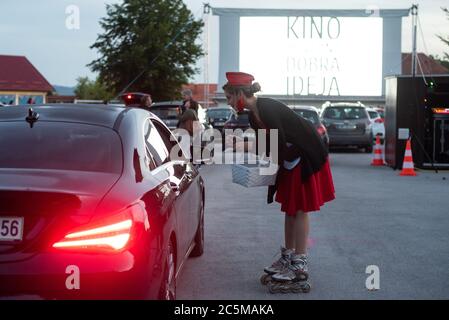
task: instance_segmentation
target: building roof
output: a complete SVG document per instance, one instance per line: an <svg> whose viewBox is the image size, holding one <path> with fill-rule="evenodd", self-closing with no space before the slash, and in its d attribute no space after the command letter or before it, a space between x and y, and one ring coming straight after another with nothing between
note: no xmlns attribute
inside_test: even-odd
<svg viewBox="0 0 449 320"><path fill-rule="evenodd" d="M420 63L416 62L416 74L432 75L439 74L449 74L449 70L439 63L430 57L422 53L418 53L418 59ZM411 75L412 55L411 53L402 53L402 75Z"/></svg>
<svg viewBox="0 0 449 320"><path fill-rule="evenodd" d="M30 62L25 56L18 56L0 55L0 90L7 91L29 91L48 92L53 91L53 87L51 85L44 77Z"/></svg>

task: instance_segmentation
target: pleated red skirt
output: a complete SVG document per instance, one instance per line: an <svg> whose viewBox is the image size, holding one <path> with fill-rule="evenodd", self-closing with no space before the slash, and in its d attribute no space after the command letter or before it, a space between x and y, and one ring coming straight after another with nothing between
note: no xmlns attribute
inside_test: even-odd
<svg viewBox="0 0 449 320"><path fill-rule="evenodd" d="M278 185L275 200L281 204L281 210L291 216L296 216L296 212L300 210L304 212L318 211L323 204L332 200L335 199L335 191L331 172L329 164L329 160L327 160L320 170L309 177L307 181L303 182L301 175L301 163L291 170L288 170L283 167L280 167Z"/></svg>

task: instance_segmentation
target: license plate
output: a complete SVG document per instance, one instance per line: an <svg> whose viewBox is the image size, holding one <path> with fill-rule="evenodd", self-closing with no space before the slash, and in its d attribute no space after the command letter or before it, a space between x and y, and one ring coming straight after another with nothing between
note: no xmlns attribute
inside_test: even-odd
<svg viewBox="0 0 449 320"><path fill-rule="evenodd" d="M354 125L342 125L338 126L339 129L346 130L355 130L356 128L356 126Z"/></svg>
<svg viewBox="0 0 449 320"><path fill-rule="evenodd" d="M24 219L21 217L0 217L0 241L13 241L22 240L23 232L23 227Z"/></svg>

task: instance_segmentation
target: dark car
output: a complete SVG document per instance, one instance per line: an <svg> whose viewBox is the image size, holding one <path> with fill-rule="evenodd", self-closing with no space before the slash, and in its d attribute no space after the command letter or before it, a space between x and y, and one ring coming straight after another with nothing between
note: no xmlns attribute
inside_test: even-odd
<svg viewBox="0 0 449 320"><path fill-rule="evenodd" d="M328 103L323 106L323 109L321 115L322 121L327 130L329 137L329 147L355 146L364 148L366 152L371 153L373 149L373 134L372 127L368 113L363 104L359 103Z"/></svg>
<svg viewBox="0 0 449 320"><path fill-rule="evenodd" d="M329 145L329 137L327 131L325 127L322 123L320 119L318 109L312 106L296 106L292 107L293 112L294 111L299 115L312 123L315 127L320 135L325 146L326 146L327 149Z"/></svg>
<svg viewBox="0 0 449 320"><path fill-rule="evenodd" d="M223 129L231 129L233 130L237 129L241 129L244 131L250 128L249 117L249 113L248 109L238 113L232 113L231 116L228 121L225 122Z"/></svg>
<svg viewBox="0 0 449 320"><path fill-rule="evenodd" d="M168 101L164 102L158 102L151 104L150 111L159 117L166 125L170 130L175 130L179 120L183 112L182 101ZM209 128L209 125L206 120L206 113L203 108L199 104L197 113L198 119L202 126L202 130Z"/></svg>
<svg viewBox="0 0 449 320"><path fill-rule="evenodd" d="M158 116L165 124L171 131L175 129L183 112L182 101L167 101L165 102L161 102L153 103L151 107L151 112Z"/></svg>
<svg viewBox="0 0 449 320"><path fill-rule="evenodd" d="M45 298L133 298L174 299L176 295L176 282L182 267L188 257L202 255L204 240L204 183L199 173L191 163L180 159L171 160L169 150L180 145L170 139L171 133L159 119L148 111L138 108L66 104L34 106L21 106L0 109L0 248L0 295L37 294ZM73 277L78 275L79 287Z"/></svg>
<svg viewBox="0 0 449 320"><path fill-rule="evenodd" d="M222 131L225 124L235 112L231 107L215 107L207 109L206 113L206 117L209 123L212 127L221 131Z"/></svg>

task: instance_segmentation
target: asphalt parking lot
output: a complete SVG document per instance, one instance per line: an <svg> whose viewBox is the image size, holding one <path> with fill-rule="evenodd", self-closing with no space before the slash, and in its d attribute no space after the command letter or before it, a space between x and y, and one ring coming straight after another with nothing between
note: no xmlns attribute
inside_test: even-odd
<svg viewBox="0 0 449 320"><path fill-rule="evenodd" d="M200 168L206 184L205 251L202 257L190 259L185 266L178 284L178 299L449 299L449 172L418 171L418 177L403 177L388 167L370 167L372 155L347 151L330 154L337 199L323 207L320 212L312 213L309 246L309 263L312 291L306 294L272 294L258 281L264 266L271 263L283 242L283 217L277 204L265 205L266 188L245 188L232 183L230 165L206 165ZM364 286L368 276L365 268L373 264L379 268L379 290L370 291Z"/></svg>

